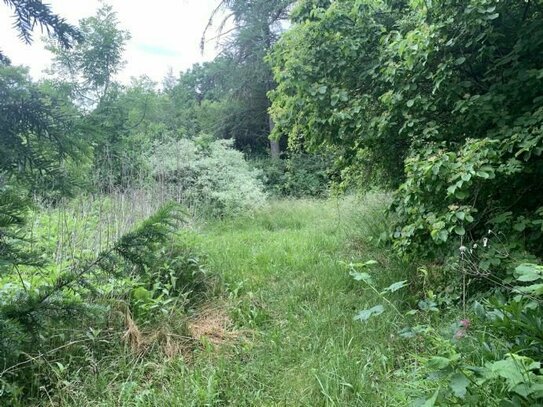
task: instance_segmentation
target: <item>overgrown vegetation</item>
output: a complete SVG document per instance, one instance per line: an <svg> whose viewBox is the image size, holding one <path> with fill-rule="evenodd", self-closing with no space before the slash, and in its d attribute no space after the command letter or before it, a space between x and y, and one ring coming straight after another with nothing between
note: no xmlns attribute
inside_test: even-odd
<svg viewBox="0 0 543 407"><path fill-rule="evenodd" d="M202 36L202 48L208 46L215 19L222 17L216 34L218 57L178 75L169 74L160 86L144 76L123 84L117 79L125 64L123 53L131 38L112 6L103 3L95 14L72 26L39 0L3 2L14 14L14 29L30 44L34 27L44 28L54 65L39 82L0 51L0 405L253 405L534 406L543 404L543 307L543 192L543 3L539 0L285 0L219 1Z"/></svg>
<svg viewBox="0 0 543 407"><path fill-rule="evenodd" d="M332 181L332 171L330 167L331 160L326 156L314 154L290 153L289 156L281 160L265 158L254 159L254 166L261 171L259 178L262 180L266 191L276 197L326 197L329 193Z"/></svg>
<svg viewBox="0 0 543 407"><path fill-rule="evenodd" d="M212 216L235 215L253 210L264 205L265 197L262 186L258 180L258 172L251 170L242 153L231 148L232 143L226 140L208 140L203 137L195 140L184 139L167 141L156 144L153 148L150 160L151 173L154 178L161 181L173 196L177 196L191 206Z"/></svg>
<svg viewBox="0 0 543 407"><path fill-rule="evenodd" d="M526 321L527 328L536 338L541 332L531 310L540 308L532 287L518 287L519 281L537 281L535 273L540 262L542 225L539 181L542 169L541 92L542 3L537 1L513 2L472 0L467 2L377 1L299 1L292 14L294 26L284 35L270 56L278 86L272 93L276 134L287 133L291 144L304 146L314 151L332 151L346 181L360 173L377 173L382 183L397 188L391 209L395 225L389 239L400 256L419 262L432 261L443 276L430 284L432 296L419 303L419 308L439 310L439 299L451 312L459 304L460 337L473 329L469 309L474 306L488 318L480 320L495 337L481 337L469 347L464 339L453 342L438 339L431 325L425 327L422 335L436 342L432 346L448 356L438 356L429 364L440 371L433 376L444 384L450 379L451 391L441 386L421 404L532 405L540 402L538 353L514 344L527 343L512 321ZM385 309L379 304L359 314L360 320L381 314ZM354 274L377 292L366 272ZM402 288L410 279L391 286L385 292ZM510 323L509 329L497 328Z"/></svg>

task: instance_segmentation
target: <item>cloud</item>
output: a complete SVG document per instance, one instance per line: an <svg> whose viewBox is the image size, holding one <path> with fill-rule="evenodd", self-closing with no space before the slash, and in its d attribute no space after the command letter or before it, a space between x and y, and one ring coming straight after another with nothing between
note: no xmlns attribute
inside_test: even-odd
<svg viewBox="0 0 543 407"><path fill-rule="evenodd" d="M145 75L159 83L171 67L174 72L184 71L196 63L212 59L215 55L215 49L211 46L206 49L206 54L202 55L200 48L200 39L209 17L219 0L156 0L149 2L130 0L110 0L109 2L117 13L120 22L119 27L129 31L132 37L127 44L125 53L126 65L118 79L127 84L132 76L137 77ZM31 46L23 44L17 37L17 32L12 28L13 22L10 9L0 2L0 49L11 58L13 63L29 66L33 77L38 78L43 76L43 70L51 64L51 54L45 50L38 31L35 34L35 41ZM92 16L101 3L99 0L49 0L53 10L74 25L82 18Z"/></svg>

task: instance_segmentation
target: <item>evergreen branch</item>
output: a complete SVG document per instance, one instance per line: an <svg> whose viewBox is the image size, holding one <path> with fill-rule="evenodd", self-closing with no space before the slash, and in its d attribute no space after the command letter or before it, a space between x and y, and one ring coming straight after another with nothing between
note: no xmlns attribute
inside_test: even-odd
<svg viewBox="0 0 543 407"><path fill-rule="evenodd" d="M6 5L13 9L15 18L14 26L17 30L22 41L28 44L33 42L32 32L36 25L39 25L42 31L46 30L48 37L54 34L62 46L69 49L74 43L81 40L81 35L75 27L66 22L66 20L53 13L49 5L45 4L40 0L3 0Z"/></svg>

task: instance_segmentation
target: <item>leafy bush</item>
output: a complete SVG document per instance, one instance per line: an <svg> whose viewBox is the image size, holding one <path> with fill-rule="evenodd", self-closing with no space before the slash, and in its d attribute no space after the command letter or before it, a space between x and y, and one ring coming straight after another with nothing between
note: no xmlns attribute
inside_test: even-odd
<svg viewBox="0 0 543 407"><path fill-rule="evenodd" d="M398 329L391 337L401 342L403 347L414 347L413 364L400 365L395 373L400 377L406 374L410 379L406 386L415 398L411 405L428 407L437 406L513 406L517 407L541 405L543 398L543 378L540 360L543 349L543 321L542 317L543 267L535 264L521 264L515 268L511 281L503 284L491 297L480 302L474 300L458 320L458 310L454 307L455 297L437 296L430 290L424 294L428 297L417 303L415 309L404 311L399 305L401 299L409 299L405 292L408 287L412 294L414 284L407 281L397 281L385 288L378 288L376 281L383 277L382 273L372 272L371 267L379 263L372 260L364 262L348 264L351 276L374 293L374 300L356 314L353 318L365 324L371 320L383 318L393 321L391 329ZM403 297L392 298L403 291Z"/></svg>
<svg viewBox="0 0 543 407"><path fill-rule="evenodd" d="M407 180L398 190L395 205L401 227L395 232L396 244L401 250L433 255L446 253L450 248L450 242L472 242L480 240L491 230L496 234L502 235L514 250L526 249L538 255L543 254L541 239L543 232L543 196L537 185L543 173L541 136L535 136L529 130L525 135L513 134L501 140L486 138L468 141L457 151L444 145L427 147L406 161Z"/></svg>
<svg viewBox="0 0 543 407"><path fill-rule="evenodd" d="M520 264L515 270L512 284L503 287L503 292L492 297L483 304L477 302L473 304L472 319L463 319L456 325L454 335L447 338L429 329L425 334L439 354L428 359L426 364L428 376L439 386L428 399L421 401L420 405L478 405L531 406L540 405L543 400L543 377L541 370L540 357L543 350L543 327L541 298L542 294L543 267L533 264ZM513 298L507 299L504 293L515 294ZM482 326L478 331L477 325Z"/></svg>
<svg viewBox="0 0 543 407"><path fill-rule="evenodd" d="M365 163L371 159L379 169L377 173L398 189L396 207L399 215L396 246L404 252L442 259L463 240L477 241L490 229L504 237L507 242L541 256L542 194L539 184L543 174L543 99L540 94L543 34L542 9L536 2L505 2L497 0L441 1L348 1L338 2L300 2L293 14L293 26L281 39L271 56L278 87L271 94L273 102L271 111L277 124L275 132L289 135L289 142L319 152L334 150L337 164L346 168L343 176L352 177L363 172Z"/></svg>
<svg viewBox="0 0 543 407"><path fill-rule="evenodd" d="M139 274L132 284L131 300L133 313L136 319L144 323L156 323L160 313L168 313L173 305L181 310L190 302L200 299L209 286L209 279L206 271L203 266L198 253L184 239L178 238L169 245L155 250L152 262Z"/></svg>
<svg viewBox="0 0 543 407"><path fill-rule="evenodd" d="M204 213L208 213L214 216L233 215L253 210L263 205L266 199L261 182L258 179L258 171L251 169L241 153L232 148L232 142L227 140L207 140L203 137L195 140L184 139L167 141L154 145L150 160L153 176L168 187L170 192L179 200Z"/></svg>
<svg viewBox="0 0 543 407"><path fill-rule="evenodd" d="M288 158L279 160L275 159L263 159L255 161L254 165L262 171L262 178L266 191L275 196L282 197L325 197L328 193L330 181L329 167L331 163L327 157L320 155L314 155L295 153L291 153Z"/></svg>

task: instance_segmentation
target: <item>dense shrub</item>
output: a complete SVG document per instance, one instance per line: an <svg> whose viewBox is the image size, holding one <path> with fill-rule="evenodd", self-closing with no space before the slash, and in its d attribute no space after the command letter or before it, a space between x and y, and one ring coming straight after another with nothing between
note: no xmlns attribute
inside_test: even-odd
<svg viewBox="0 0 543 407"><path fill-rule="evenodd" d="M323 197L327 195L329 191L330 177L330 159L325 156L295 153L291 153L287 158L279 160L275 159L263 159L254 161L254 165L262 171L262 178L266 191L275 196L282 197Z"/></svg>
<svg viewBox="0 0 543 407"><path fill-rule="evenodd" d="M395 233L397 247L405 251L427 255L447 254L451 243L456 243L455 250L462 245L473 244L489 238L494 246L502 242L508 251L526 250L537 255L543 255L541 240L543 229L543 208L541 204L543 197L538 184L543 174L543 162L540 156L539 136L532 135L530 130L524 134L518 133L502 140L487 138L476 140L468 140L458 151L443 145L428 146L425 150L410 158L406 163L407 180L400 188L396 196L396 209L402 225ZM490 238L488 230L498 238Z"/></svg>
<svg viewBox="0 0 543 407"><path fill-rule="evenodd" d="M339 2L301 2L293 14L293 27L282 37L271 57L278 86L272 93L273 104L271 111L277 124L276 131L289 134L290 143L318 151L336 151L336 164L346 167L344 175L351 177L363 172L365 163L373 161L389 184L399 187L395 206L398 214L396 244L403 252L441 259L464 242L479 242L490 229L518 253L524 249L541 256L542 195L539 183L543 174L543 99L541 95L541 76L543 37L543 12L540 2L485 0L423 2L350 0Z"/></svg>
<svg viewBox="0 0 543 407"><path fill-rule="evenodd" d="M191 208L197 208L200 212L215 216L232 215L253 210L263 205L266 197L261 183L258 179L258 171L251 169L243 154L233 149L231 140L208 140L203 137L195 140L185 139L167 141L155 145L151 154L150 161L153 176L169 189L171 193Z"/></svg>

